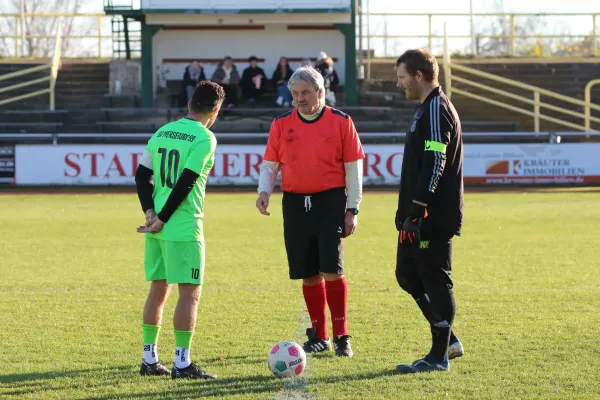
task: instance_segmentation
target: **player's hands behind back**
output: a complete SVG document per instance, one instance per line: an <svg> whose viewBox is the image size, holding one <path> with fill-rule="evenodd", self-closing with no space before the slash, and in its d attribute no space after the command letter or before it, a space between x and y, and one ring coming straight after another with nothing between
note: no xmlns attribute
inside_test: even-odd
<svg viewBox="0 0 600 400"><path fill-rule="evenodd" d="M256 201L256 206L260 213L263 215L269 216L270 214L267 210L269 203L269 195L265 192L261 192L257 200Z"/></svg>
<svg viewBox="0 0 600 400"><path fill-rule="evenodd" d="M146 211L145 216L146 214L146 222L144 226L140 226L136 229L138 233L145 233L147 232L152 233L156 233L160 231L164 227L164 222L159 219L156 214L154 210L151 209Z"/></svg>

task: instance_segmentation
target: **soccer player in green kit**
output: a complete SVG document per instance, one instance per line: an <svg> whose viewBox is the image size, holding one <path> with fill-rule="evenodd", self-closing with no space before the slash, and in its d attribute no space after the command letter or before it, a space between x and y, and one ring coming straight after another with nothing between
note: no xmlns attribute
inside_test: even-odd
<svg viewBox="0 0 600 400"><path fill-rule="evenodd" d="M200 81L188 105L189 112L187 117L163 126L149 140L136 173L135 180L139 199L146 218L146 224L136 230L145 234L145 279L151 282L150 291L145 304L143 318L144 360L140 368L140 375L169 375L173 378L213 379L217 376L207 373L191 361L190 351L203 280L205 263L205 250L203 230L204 203L206 183L215 158L216 140L209 128L214 124L225 96L223 88L217 84L209 81ZM174 315L174 329L176 345L174 367L170 371L158 358L157 344L164 306L173 284L178 284L179 296Z"/></svg>

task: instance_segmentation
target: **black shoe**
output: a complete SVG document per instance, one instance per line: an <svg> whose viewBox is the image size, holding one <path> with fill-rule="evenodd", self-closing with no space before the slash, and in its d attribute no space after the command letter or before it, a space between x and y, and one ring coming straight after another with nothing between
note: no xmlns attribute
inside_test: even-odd
<svg viewBox="0 0 600 400"><path fill-rule="evenodd" d="M142 362L140 369L140 376L151 376L170 375L171 371L164 365L159 361L157 363L151 364L147 364L146 362Z"/></svg>
<svg viewBox="0 0 600 400"><path fill-rule="evenodd" d="M342 335L340 336L334 337L333 342L335 351L337 356L342 357L353 357L353 351L351 347L349 339L350 339L350 335Z"/></svg>
<svg viewBox="0 0 600 400"><path fill-rule="evenodd" d="M207 373L195 364L195 363L191 363L187 368L180 369L174 366L171 371L171 375L172 379L178 379L182 378L193 379L215 379L218 375Z"/></svg>
<svg viewBox="0 0 600 400"><path fill-rule="evenodd" d="M304 343L303 348L306 353L316 353L326 351L331 349L331 346L329 340L326 340L316 337L316 327L306 329L306 333L309 339L308 341Z"/></svg>

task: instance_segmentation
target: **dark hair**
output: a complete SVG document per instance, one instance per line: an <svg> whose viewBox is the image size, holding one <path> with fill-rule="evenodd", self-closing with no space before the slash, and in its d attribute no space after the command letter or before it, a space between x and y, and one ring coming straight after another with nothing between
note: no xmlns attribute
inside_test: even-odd
<svg viewBox="0 0 600 400"><path fill-rule="evenodd" d="M411 76L415 76L418 70L422 73L425 81L430 82L437 81L439 73L439 67L436 58L428 51L424 49L415 49L411 50L408 50L396 60L396 69L403 63L407 71Z"/></svg>
<svg viewBox="0 0 600 400"><path fill-rule="evenodd" d="M248 62L257 61L258 63L258 58L255 56L250 56L248 60Z"/></svg>
<svg viewBox="0 0 600 400"><path fill-rule="evenodd" d="M231 60L232 62L232 57L230 56L225 56L224 59L224 61Z"/></svg>
<svg viewBox="0 0 600 400"><path fill-rule="evenodd" d="M198 82L193 94L190 108L193 113L206 114L210 112L221 104L225 98L225 93L223 88L218 84L214 82L206 80Z"/></svg>

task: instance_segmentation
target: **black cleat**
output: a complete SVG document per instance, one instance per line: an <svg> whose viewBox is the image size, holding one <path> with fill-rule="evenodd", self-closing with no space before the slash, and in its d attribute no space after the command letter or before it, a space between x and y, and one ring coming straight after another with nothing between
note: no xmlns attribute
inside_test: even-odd
<svg viewBox="0 0 600 400"><path fill-rule="evenodd" d="M350 335L342 335L340 336L334 337L333 342L336 355L340 357L353 357L353 351L350 344Z"/></svg>
<svg viewBox="0 0 600 400"><path fill-rule="evenodd" d="M329 350L331 349L331 346L329 340L326 340L316 337L316 328L312 327L307 329L306 333L309 339L308 341L303 344L303 348L306 353L317 353Z"/></svg>
<svg viewBox="0 0 600 400"><path fill-rule="evenodd" d="M215 379L218 375L207 373L194 363L191 363L188 367L181 369L174 366L171 371L171 375L172 379L179 379L183 378L188 379Z"/></svg>
<svg viewBox="0 0 600 400"><path fill-rule="evenodd" d="M147 364L146 362L142 362L140 369L140 376L151 376L170 375L171 371L164 365L159 361L157 363L151 364Z"/></svg>

